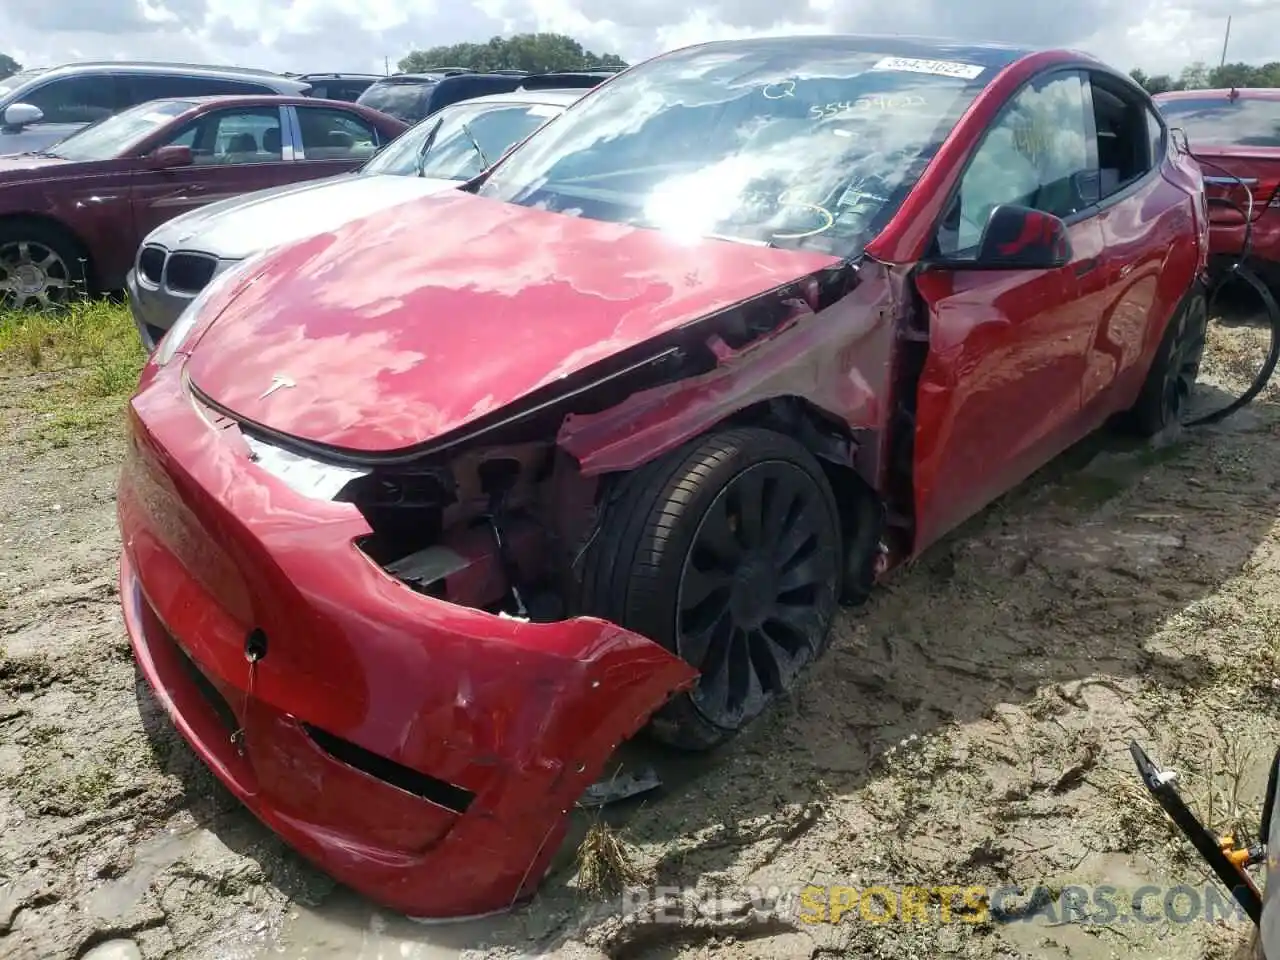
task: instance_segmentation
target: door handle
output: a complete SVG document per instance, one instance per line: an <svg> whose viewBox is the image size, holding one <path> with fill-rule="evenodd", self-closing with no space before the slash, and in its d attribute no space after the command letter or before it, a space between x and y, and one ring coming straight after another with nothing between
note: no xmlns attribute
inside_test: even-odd
<svg viewBox="0 0 1280 960"><path fill-rule="evenodd" d="M1079 262L1075 265L1074 272L1077 278L1084 276L1096 269L1099 264L1098 257L1085 259Z"/></svg>

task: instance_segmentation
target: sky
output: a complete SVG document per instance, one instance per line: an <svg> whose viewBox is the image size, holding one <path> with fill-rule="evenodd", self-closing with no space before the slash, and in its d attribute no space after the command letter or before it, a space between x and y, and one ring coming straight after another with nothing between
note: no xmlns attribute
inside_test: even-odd
<svg viewBox="0 0 1280 960"><path fill-rule="evenodd" d="M548 31L570 34L596 53L615 52L632 62L684 44L749 35L807 32L900 33L1064 47L1087 51L1124 70L1138 66L1150 73L1175 73L1194 59L1217 65L1229 16L1233 17L1227 61L1263 62L1280 59L1280 2L1265 0L1080 0L1061 6L1037 0L725 0L443 0L35 0L0 0L0 50L27 66L42 66L82 59L160 59L231 64L294 72L333 71L381 72L411 50L517 32Z"/></svg>

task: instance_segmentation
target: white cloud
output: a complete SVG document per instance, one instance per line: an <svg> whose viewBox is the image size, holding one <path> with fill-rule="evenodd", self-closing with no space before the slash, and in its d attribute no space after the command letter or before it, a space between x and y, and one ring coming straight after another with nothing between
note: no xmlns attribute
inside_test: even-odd
<svg viewBox="0 0 1280 960"><path fill-rule="evenodd" d="M303 72L325 70L381 71L385 57L392 65L409 50L516 31L545 30L568 33L596 52L618 52L632 61L686 43L758 33L814 32L913 33L1085 49L1124 69L1138 65L1150 72L1176 72L1192 59L1217 64L1228 14L1234 16L1228 60L1259 62L1280 57L1272 39L1280 33L1280 5L1270 0L1078 0L1066 8L1017 0L897 0L889 5L880 0L702 0L692 7L683 0L325 0L58 0L40 4L0 0L0 50L27 65L46 65L81 58L139 58L218 62Z"/></svg>

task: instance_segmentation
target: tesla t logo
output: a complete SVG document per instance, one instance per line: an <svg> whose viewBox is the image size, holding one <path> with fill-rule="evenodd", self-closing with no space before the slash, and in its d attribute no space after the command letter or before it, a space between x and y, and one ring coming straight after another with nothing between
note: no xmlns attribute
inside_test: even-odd
<svg viewBox="0 0 1280 960"><path fill-rule="evenodd" d="M259 399L264 399L278 390L285 388L292 388L296 386L296 383L286 376L276 374L272 379L271 385L260 395Z"/></svg>

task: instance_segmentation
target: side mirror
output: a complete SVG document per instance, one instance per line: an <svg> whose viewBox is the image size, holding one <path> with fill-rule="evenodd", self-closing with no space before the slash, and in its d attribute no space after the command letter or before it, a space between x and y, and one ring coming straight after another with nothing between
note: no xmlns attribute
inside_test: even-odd
<svg viewBox="0 0 1280 960"><path fill-rule="evenodd" d="M1063 220L1051 214L1014 204L998 205L992 210L982 236L974 266L980 269L1056 269L1064 266L1071 261L1072 251L1067 228Z"/></svg>
<svg viewBox="0 0 1280 960"><path fill-rule="evenodd" d="M13 128L20 128L30 124L37 123L43 119L43 112L36 106L24 103L13 103L6 108L3 115L3 122L5 126Z"/></svg>
<svg viewBox="0 0 1280 960"><path fill-rule="evenodd" d="M167 145L155 149L148 157L148 165L153 169L167 169L189 165L193 164L193 153L190 147L183 145Z"/></svg>

